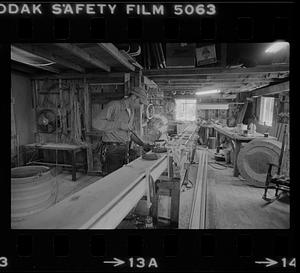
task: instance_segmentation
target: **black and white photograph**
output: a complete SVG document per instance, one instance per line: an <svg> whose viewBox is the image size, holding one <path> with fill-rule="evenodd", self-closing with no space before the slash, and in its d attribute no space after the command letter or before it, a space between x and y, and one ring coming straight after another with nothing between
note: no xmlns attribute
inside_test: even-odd
<svg viewBox="0 0 300 273"><path fill-rule="evenodd" d="M157 42L101 43L11 43L11 229L202 229L290 229L290 131L289 102L290 46L288 42L280 40L266 43L183 43Z"/></svg>

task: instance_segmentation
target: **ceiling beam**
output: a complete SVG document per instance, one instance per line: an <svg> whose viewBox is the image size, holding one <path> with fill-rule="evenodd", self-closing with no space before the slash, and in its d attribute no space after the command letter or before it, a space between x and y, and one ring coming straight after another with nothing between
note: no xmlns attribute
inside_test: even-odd
<svg viewBox="0 0 300 273"><path fill-rule="evenodd" d="M119 63L126 68L131 71L135 71L135 67L131 64L128 62L127 58L125 58L123 54L121 54L117 47L116 47L111 43L98 43L99 47L102 49L112 57Z"/></svg>
<svg viewBox="0 0 300 273"><path fill-rule="evenodd" d="M159 69L143 70L143 74L151 78L154 77L164 77L166 76L171 77L186 76L209 75L232 74L241 74L246 75L244 74L261 73L267 73L278 72L276 73L285 72L289 72L289 64L281 64L279 65L270 65L258 66L250 68L233 68L235 69L227 68L216 67L210 68L189 68L179 69L173 68Z"/></svg>
<svg viewBox="0 0 300 273"><path fill-rule="evenodd" d="M12 45L11 48L11 60L25 65L29 67L33 67L37 69L45 70L50 72L58 74L60 71L57 69L50 66L52 65L42 65L31 60L34 58L39 58L44 60L42 61L50 61L31 53ZM25 53L25 57L24 55Z"/></svg>
<svg viewBox="0 0 300 273"><path fill-rule="evenodd" d="M266 79L279 78L283 78L288 76L289 71L284 71L286 72L263 72L239 74L224 73L214 74L206 74L182 75L178 75L175 77L171 75L171 76L166 75L160 76L150 76L152 80L158 81L161 80L169 80L173 81L180 80L187 80L191 79L198 80L207 80L211 79L226 80L231 80L246 79Z"/></svg>
<svg viewBox="0 0 300 273"><path fill-rule="evenodd" d="M76 64L64 59L37 45L31 44L27 44L23 43L25 44L16 44L17 47L22 49L26 51L39 56L47 59L55 63L79 72L82 73L86 72L84 71L86 70L82 67Z"/></svg>
<svg viewBox="0 0 300 273"><path fill-rule="evenodd" d="M268 95L277 94L283 92L289 91L290 89L290 82L288 81L277 84L271 85L270 85L266 87L260 88L253 91L251 93L252 96L264 96Z"/></svg>
<svg viewBox="0 0 300 273"><path fill-rule="evenodd" d="M160 85L165 84L192 84L212 82L223 82L227 83L234 82L267 82L272 81L279 80L283 81L281 79L273 78L268 79L262 78L261 79L257 78L249 78L251 79L245 78L239 78L235 79L205 79L201 80L193 79L186 79L166 80L161 80L163 79L157 80L158 79L152 80L155 82Z"/></svg>
<svg viewBox="0 0 300 273"><path fill-rule="evenodd" d="M38 70L40 69L35 69L34 67L25 65L21 63L13 61L11 63L11 71L15 71L25 73L31 75L29 76L34 75L36 75L34 74L38 73Z"/></svg>
<svg viewBox="0 0 300 273"><path fill-rule="evenodd" d="M109 66L93 56L92 56L88 53L82 49L70 43L55 43L55 45L65 50L83 60L103 70L107 72L109 72L111 71L110 66Z"/></svg>
<svg viewBox="0 0 300 273"><path fill-rule="evenodd" d="M101 71L102 72L98 71L100 72L87 73L83 75L83 74L73 72L73 73L68 72L62 73L61 73L58 75L40 74L42 75L33 76L32 79L46 79L44 78L51 79L82 79L84 78L89 79L93 79L104 80L104 81L108 79L109 78L124 78L124 72L111 72L109 73Z"/></svg>

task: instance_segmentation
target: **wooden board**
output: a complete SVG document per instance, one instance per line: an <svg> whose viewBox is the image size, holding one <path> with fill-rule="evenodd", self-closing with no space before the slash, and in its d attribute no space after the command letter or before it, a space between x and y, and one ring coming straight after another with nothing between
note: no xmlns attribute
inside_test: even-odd
<svg viewBox="0 0 300 273"><path fill-rule="evenodd" d="M251 141L244 146L239 153L237 163L240 174L244 178L249 182L256 184L264 185L266 178L268 167L268 163L273 163L278 164L279 157L281 148L281 142L277 141L273 139L266 138L264 139L256 139Z"/></svg>
<svg viewBox="0 0 300 273"><path fill-rule="evenodd" d="M167 155L163 154L158 160L153 161L149 161L139 158L126 165L114 172L86 187L44 211L35 215L27 217L24 221L17 222L11 227L14 229L100 229L114 229L137 203L145 193L146 188L145 170L148 169L154 181L158 179L162 172L166 170L167 166Z"/></svg>
<svg viewBox="0 0 300 273"><path fill-rule="evenodd" d="M194 191L192 207L189 225L189 229L204 229L206 225L205 226L206 214L206 209L207 187L207 176L208 158L207 149L203 150L198 150L198 158L199 158L196 182Z"/></svg>

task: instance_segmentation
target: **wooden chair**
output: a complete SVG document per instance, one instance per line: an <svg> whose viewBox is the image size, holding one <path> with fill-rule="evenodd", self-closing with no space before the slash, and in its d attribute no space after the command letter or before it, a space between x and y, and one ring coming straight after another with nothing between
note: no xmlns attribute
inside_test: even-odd
<svg viewBox="0 0 300 273"><path fill-rule="evenodd" d="M269 163L269 166L266 179L265 186L265 190L262 198L266 200L270 200L267 197L267 193L268 189L273 188L274 188L274 186L270 186L270 184L275 184L275 195L276 199L279 195L278 194L279 190L286 192L290 192L290 187L289 166L289 145L286 145L286 138L288 143L289 139L286 130L287 125L285 125L285 129L284 130L282 144L281 153L280 153L278 165L273 163ZM273 167L277 167L277 171L275 175L272 172Z"/></svg>

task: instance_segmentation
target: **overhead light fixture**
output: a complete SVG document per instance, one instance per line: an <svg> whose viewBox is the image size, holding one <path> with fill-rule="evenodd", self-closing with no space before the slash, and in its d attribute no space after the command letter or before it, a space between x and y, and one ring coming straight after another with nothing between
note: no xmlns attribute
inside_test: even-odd
<svg viewBox="0 0 300 273"><path fill-rule="evenodd" d="M289 46L289 43L287 42L276 42L274 43L269 47L265 50L265 53L275 53Z"/></svg>
<svg viewBox="0 0 300 273"><path fill-rule="evenodd" d="M209 94L220 93L221 91L217 89L215 90L200 91L196 92L195 94L199 96L200 95L205 95Z"/></svg>

